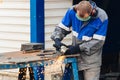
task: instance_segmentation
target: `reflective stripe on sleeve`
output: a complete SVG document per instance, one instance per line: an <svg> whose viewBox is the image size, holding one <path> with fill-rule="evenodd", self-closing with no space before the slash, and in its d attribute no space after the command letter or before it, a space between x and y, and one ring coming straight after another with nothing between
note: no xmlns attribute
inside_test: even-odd
<svg viewBox="0 0 120 80"><path fill-rule="evenodd" d="M94 39L103 40L105 40L106 37L101 35L95 34L93 36Z"/></svg>
<svg viewBox="0 0 120 80"><path fill-rule="evenodd" d="M63 29L67 31L71 31L70 30L68 27L61 23L59 23L58 26Z"/></svg>
<svg viewBox="0 0 120 80"><path fill-rule="evenodd" d="M74 31L72 31L73 35L74 36L78 37L78 33Z"/></svg>
<svg viewBox="0 0 120 80"><path fill-rule="evenodd" d="M82 40L88 41L92 39L92 37L84 36L83 35Z"/></svg>

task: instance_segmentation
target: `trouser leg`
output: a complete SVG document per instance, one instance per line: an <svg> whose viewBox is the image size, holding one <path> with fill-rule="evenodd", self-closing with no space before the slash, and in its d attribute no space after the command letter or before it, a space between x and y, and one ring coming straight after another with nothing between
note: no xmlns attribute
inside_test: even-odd
<svg viewBox="0 0 120 80"><path fill-rule="evenodd" d="M84 76L84 80L99 80L100 72L100 67L93 67L95 68L91 68L84 70L84 74L83 72Z"/></svg>

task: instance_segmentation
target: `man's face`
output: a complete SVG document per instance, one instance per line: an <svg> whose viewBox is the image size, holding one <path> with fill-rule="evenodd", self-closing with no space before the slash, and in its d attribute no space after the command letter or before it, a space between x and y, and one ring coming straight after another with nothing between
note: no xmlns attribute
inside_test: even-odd
<svg viewBox="0 0 120 80"><path fill-rule="evenodd" d="M76 16L78 20L83 21L87 21L91 18L90 14L89 14L86 12L82 12L82 13L79 11L77 11Z"/></svg>
<svg viewBox="0 0 120 80"><path fill-rule="evenodd" d="M91 15L92 8L91 3L90 5L89 1L81 1L80 3L76 5L77 9L76 17L80 20L83 21L87 21L91 18L90 13Z"/></svg>
<svg viewBox="0 0 120 80"><path fill-rule="evenodd" d="M77 12L78 16L84 19L88 18L90 16L87 12L81 13L81 12L77 10ZM82 14L82 15L81 16L81 14Z"/></svg>

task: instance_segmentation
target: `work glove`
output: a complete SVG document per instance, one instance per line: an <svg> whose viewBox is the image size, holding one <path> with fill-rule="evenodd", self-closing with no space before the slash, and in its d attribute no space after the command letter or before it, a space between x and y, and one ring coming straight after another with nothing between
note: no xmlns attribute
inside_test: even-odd
<svg viewBox="0 0 120 80"><path fill-rule="evenodd" d="M58 52L60 50L62 45L64 44L62 43L61 43L60 39L57 38L53 41L55 41L55 44L53 44L53 48L54 46Z"/></svg>
<svg viewBox="0 0 120 80"><path fill-rule="evenodd" d="M80 53L80 50L79 45L75 45L77 46L69 46L65 53L64 54L64 55L68 55Z"/></svg>

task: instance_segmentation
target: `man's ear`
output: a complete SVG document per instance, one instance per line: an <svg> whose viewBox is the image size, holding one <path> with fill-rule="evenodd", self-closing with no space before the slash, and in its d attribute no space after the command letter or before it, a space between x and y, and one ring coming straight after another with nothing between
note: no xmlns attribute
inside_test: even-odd
<svg viewBox="0 0 120 80"><path fill-rule="evenodd" d="M90 16L95 17L97 16L98 12L95 8L93 9L92 10L92 11L90 15Z"/></svg>

